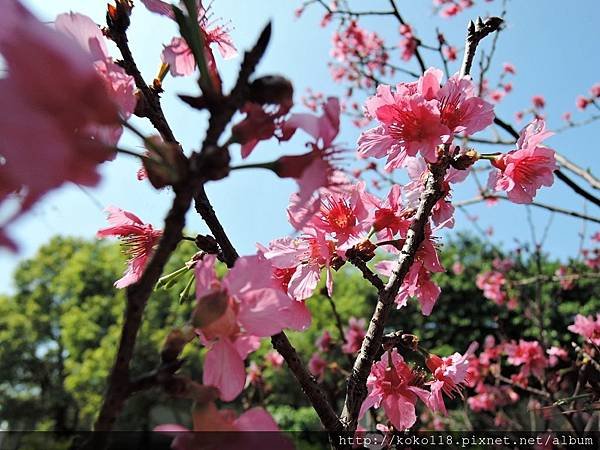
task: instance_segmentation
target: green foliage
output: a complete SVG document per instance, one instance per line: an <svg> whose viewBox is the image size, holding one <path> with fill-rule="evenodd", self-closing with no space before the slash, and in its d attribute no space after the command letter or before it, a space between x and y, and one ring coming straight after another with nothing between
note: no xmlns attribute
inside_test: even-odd
<svg viewBox="0 0 600 450"><path fill-rule="evenodd" d="M112 287L124 269L124 258L116 244L67 238L54 238L33 257L20 265L14 276L16 290L13 296L0 296L0 418L11 429L39 429L63 431L90 428L98 411L117 346L125 303L125 292ZM459 236L445 244L441 255L445 268L460 260L465 269L460 276L452 271L435 276L443 292L430 317L423 317L415 299L406 307L393 312L387 331L401 330L418 336L423 347L441 355L464 351L473 340L481 343L488 334L509 339L538 339L543 333L549 344L567 346L574 336L566 330L576 313L589 314L600 310L600 287L592 280L578 280L574 289L565 291L555 282L512 284L509 293L519 299L517 308L511 311L484 298L475 284L476 275L491 268L493 258L505 256L470 236ZM303 360L307 363L315 349L314 341L327 329L335 345L325 357L330 365L322 385L340 409L345 386L344 380L351 367L351 358L341 352L342 337L331 304L333 300L344 327L351 316L369 319L376 304L376 292L353 267L345 267L335 274L335 292L331 301L320 291L307 302L314 318L308 331L287 333ZM271 349L269 339L264 339L261 348L250 357L262 370L262 385L249 387L231 407L240 411L252 405L265 405L284 429L307 433L319 427L318 419L295 380L286 367L272 369L263 358ZM179 278L173 290L155 290L148 303L132 366L133 376L155 369L162 343L168 331L185 323L191 311L191 302L180 303L179 293L190 278L187 274ZM189 404L153 390L135 396L129 400L117 426L121 429L150 429L159 423L175 421L189 426ZM516 265L509 276L513 280L526 280L537 275L552 276L560 264L543 256L538 260L525 251L515 257ZM184 353L186 361L182 371L196 380L201 380L201 353L198 343L187 347ZM165 274L180 269L196 250L191 243L185 241L171 259ZM465 420L464 413L450 413L458 421ZM573 271L586 272L582 266L572 263ZM417 355L406 355L421 364Z"/></svg>

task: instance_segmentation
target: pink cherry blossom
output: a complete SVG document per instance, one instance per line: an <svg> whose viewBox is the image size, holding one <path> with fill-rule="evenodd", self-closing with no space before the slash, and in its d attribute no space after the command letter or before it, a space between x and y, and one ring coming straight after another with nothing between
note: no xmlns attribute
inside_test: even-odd
<svg viewBox="0 0 600 450"><path fill-rule="evenodd" d="M469 358L473 355L478 345L475 341L469 347L463 356L457 352L446 358L442 358L431 353L426 360L426 365L431 371L435 379L430 383L431 389L431 395L430 402L432 409L441 411L445 415L446 410L442 395L442 393L451 398L456 394L462 395L461 386L470 384L470 376L468 372L469 364Z"/></svg>
<svg viewBox="0 0 600 450"><path fill-rule="evenodd" d="M507 344L505 348L508 359L507 358L508 363L517 366L522 366L521 373L525 378L531 374L532 374L538 377L542 376L544 370L547 366L548 362L545 356L544 350L538 341L527 341L521 339L518 344L512 343Z"/></svg>
<svg viewBox="0 0 600 450"><path fill-rule="evenodd" d="M304 227L304 231L313 230L327 234L335 238L337 245L341 246L349 241L356 242L363 233L367 232L371 221L371 212L367 205L364 184L361 182L355 186L351 193L347 194L339 194L335 193L321 198L320 208ZM293 222L298 222L297 218L293 218ZM306 212L301 215L306 216Z"/></svg>
<svg viewBox="0 0 600 450"><path fill-rule="evenodd" d="M435 245L430 236L428 236L421 245L415 256L415 260L406 276L395 300L398 308L406 307L409 297L416 297L419 301L423 315L430 315L437 300L442 290L431 279L431 272L444 272L444 269L440 262ZM396 264L391 261L382 261L375 266L378 271L385 276L391 276Z"/></svg>
<svg viewBox="0 0 600 450"><path fill-rule="evenodd" d="M584 316L578 313L575 318L574 324L568 327L569 331L580 335L594 344L595 345L600 346L600 313L597 313L595 320L593 316Z"/></svg>
<svg viewBox="0 0 600 450"><path fill-rule="evenodd" d="M585 110L590 103L591 103L589 99L584 96L580 95L576 98L576 107L581 110Z"/></svg>
<svg viewBox="0 0 600 450"><path fill-rule="evenodd" d="M497 157L491 164L499 170L493 170L489 175L488 186L493 190L505 190L510 200L516 203L531 203L538 189L542 186L552 186L554 179L553 173L557 168L554 151L544 146L540 145L542 141L553 134L546 130L544 121L538 119L526 127L521 133L517 145L517 149Z"/></svg>
<svg viewBox="0 0 600 450"><path fill-rule="evenodd" d="M503 274L497 271L487 271L476 276L476 286L483 291L483 295L497 304L500 305L504 304L506 298L506 294L503 290L506 280Z"/></svg>
<svg viewBox="0 0 600 450"><path fill-rule="evenodd" d="M367 73L373 75L377 73L386 74L385 64L389 57L384 46L384 42L376 32L372 32L360 27L356 20L351 20L346 27L339 30L333 34L331 55L336 62L330 68L334 81L346 80L364 87L371 87L373 83L370 78L361 75L361 70L363 66Z"/></svg>
<svg viewBox="0 0 600 450"><path fill-rule="evenodd" d="M120 238L125 253L129 256L128 267L123 277L115 282L115 287L119 288L123 288L138 281L141 277L146 266L162 234L162 230L155 230L152 225L146 224L138 217L132 213L111 206L107 208L108 216L107 220L112 225L97 232L97 237L102 238L116 236Z"/></svg>
<svg viewBox="0 0 600 450"><path fill-rule="evenodd" d="M546 103L545 99L543 96L539 95L534 95L531 100L532 100L532 103L535 108L544 108Z"/></svg>
<svg viewBox="0 0 600 450"><path fill-rule="evenodd" d="M386 416L398 431L402 431L412 427L416 421L415 404L418 398L427 404L429 397L429 392L422 388L422 380L406 363L395 348L381 356L381 360L374 363L367 381L368 394L361 407L359 417L362 417L369 408L383 406Z"/></svg>
<svg viewBox="0 0 600 450"><path fill-rule="evenodd" d="M244 361L249 353L255 351L259 344L259 338L273 335L288 327L300 330L305 329L310 321L310 316L305 314L303 305L293 300L276 287L271 275L271 264L259 255L239 258L233 267L222 280L218 280L214 266L216 258L211 255L207 255L195 265L197 307L203 307L202 302L209 302L219 295L225 299L225 310L219 317L199 329L203 341L209 348L205 358L203 380L203 384L217 387L220 391L221 400L232 401L243 389L245 378Z"/></svg>
<svg viewBox="0 0 600 450"><path fill-rule="evenodd" d="M552 346L546 352L548 356L548 363L549 367L555 367L561 360L566 361L569 357L568 352L564 349L560 347Z"/></svg>
<svg viewBox="0 0 600 450"><path fill-rule="evenodd" d="M390 86L382 85L378 87L376 95L367 99L365 106L367 115L378 120L380 125L361 134L358 143L359 155L363 157L372 156L378 158L387 157L386 169L390 170L405 165L407 156L416 156L418 152L428 161L433 162L437 160L436 149L440 144L449 142L454 134L463 132L469 134L482 130L492 123L494 116L492 105L475 96L474 84L466 77L453 76L441 88L442 73L439 69L429 68L416 83L399 83L393 93Z"/></svg>
<svg viewBox="0 0 600 450"><path fill-rule="evenodd" d="M505 73L514 74L512 75L516 74L516 70L514 65L511 63L507 62L503 64L503 70Z"/></svg>
<svg viewBox="0 0 600 450"><path fill-rule="evenodd" d="M358 319L354 317L350 317L348 327L345 331L345 335L344 335L346 342L342 347L342 351L345 353L352 354L357 353L360 349L363 341L366 334L365 323L365 318Z"/></svg>
<svg viewBox="0 0 600 450"><path fill-rule="evenodd" d="M311 357L308 364L309 371L315 376L322 380L324 376L327 365L327 361L322 358L319 354L315 352Z"/></svg>
<svg viewBox="0 0 600 450"><path fill-rule="evenodd" d="M289 296L297 300L304 300L312 295L320 279L322 267L326 269L327 277L326 285L331 296L333 289L333 280L331 270L331 262L333 257L337 255L334 242L326 238L323 232L316 232L306 234L296 239L284 238L272 241L264 254L274 267L281 269L289 269L292 274L287 284Z"/></svg>
<svg viewBox="0 0 600 450"><path fill-rule="evenodd" d="M69 181L89 186L97 184L100 178L97 169L98 165L114 156L114 150L102 139L94 139L93 129L102 126L116 126L119 120L118 109L108 94L105 83L94 67L94 58L66 36L38 21L16 0L3 1L0 22L0 53L4 60L5 74L0 82L3 104L11 108L1 115L0 132L3 137L0 149L3 159L0 169L0 204L13 192L20 191L22 201L16 213L0 226L0 233L8 245L9 239L3 229L25 212L46 193Z"/></svg>

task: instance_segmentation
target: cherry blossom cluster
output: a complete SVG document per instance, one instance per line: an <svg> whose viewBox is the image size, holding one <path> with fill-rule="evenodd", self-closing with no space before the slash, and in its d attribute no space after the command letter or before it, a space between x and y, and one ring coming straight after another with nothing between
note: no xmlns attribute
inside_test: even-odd
<svg viewBox="0 0 600 450"><path fill-rule="evenodd" d="M440 16L446 18L454 17L465 10L474 6L476 2L473 0L433 0L434 7ZM484 0L489 3L494 0Z"/></svg>

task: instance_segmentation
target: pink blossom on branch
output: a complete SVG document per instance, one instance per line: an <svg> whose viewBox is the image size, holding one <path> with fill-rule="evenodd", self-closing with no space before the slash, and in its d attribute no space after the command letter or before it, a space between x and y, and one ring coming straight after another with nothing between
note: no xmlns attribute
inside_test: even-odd
<svg viewBox="0 0 600 450"><path fill-rule="evenodd" d="M89 186L97 184L100 178L97 165L114 157L114 150L106 145L112 142L94 138L93 130L101 127L119 125L119 111L106 89L107 85L94 67L94 58L69 38L37 20L16 0L4 0L0 17L0 51L5 63L5 75L0 81L3 104L10 109L0 115L0 132L3 137L0 147L3 162L0 166L0 204L13 193L19 191L22 199L19 210L0 227L0 233L6 238L2 241L13 247L3 229L25 212L46 193L69 181Z"/></svg>
<svg viewBox="0 0 600 450"><path fill-rule="evenodd" d="M244 359L259 347L259 338L273 335L288 327L299 330L305 329L310 322L310 316L307 312L304 305L293 300L277 287L272 277L272 265L259 255L239 258L231 269L221 281L217 278L214 265L217 258L211 255L206 255L203 260L198 262L195 269L197 306L192 321L197 327L202 341L209 349L205 357L203 379L203 384L218 387L222 400L231 401L242 391L245 379Z"/></svg>
<svg viewBox="0 0 600 450"><path fill-rule="evenodd" d="M442 358L431 353L426 360L426 364L434 376L434 380L430 382L431 388L431 395L430 402L432 409L440 411L446 415L446 410L442 395L442 393L450 398L454 398L455 393L462 396L461 386L471 384L471 378L468 371L469 365L469 359L474 353L477 348L478 344L474 341L463 355L456 353L446 358Z"/></svg>
<svg viewBox="0 0 600 450"><path fill-rule="evenodd" d="M361 134L358 143L359 156L363 157L372 156L378 158L387 157L386 169L389 170L406 165L406 158L419 154L429 162L435 162L437 158L436 150L440 144L450 143L456 133L464 133L469 135L482 130L492 123L494 116L492 105L475 96L474 86L469 77L459 78L457 74L452 77L441 87L442 73L439 69L429 68L417 82L398 84L394 93L390 86L382 85L378 87L376 95L366 100L365 107L367 116L378 120L380 125Z"/></svg>
<svg viewBox="0 0 600 450"><path fill-rule="evenodd" d="M108 220L111 226L102 229L97 232L97 238L104 238L112 236L117 236L122 242L124 253L129 256L128 267L124 276L115 282L115 287L119 288L123 288L138 281L141 277L150 258L162 234L162 230L155 230L152 225L146 224L138 217L132 213L111 206L107 208L108 214Z"/></svg>
<svg viewBox="0 0 600 450"><path fill-rule="evenodd" d="M342 351L345 353L352 354L356 353L360 350L361 346L366 334L365 324L366 322L364 318L358 319L355 317L350 317L348 327L346 330L344 335L346 342L342 347Z"/></svg>
<svg viewBox="0 0 600 450"><path fill-rule="evenodd" d="M386 416L398 431L403 431L413 426L416 421L415 404L419 398L428 405L430 393L421 387L423 383L423 379L408 366L397 350L393 349L382 356L380 361L375 362L367 379L368 394L361 407L359 417L363 416L370 407L378 408L383 405Z"/></svg>
<svg viewBox="0 0 600 450"><path fill-rule="evenodd" d="M531 203L538 189L542 186L552 186L554 179L553 171L557 169L554 150L541 145L541 142L552 135L553 133L546 130L544 121L538 118L523 130L517 143L517 149L499 156L491 162L496 169L490 172L488 183L489 188L496 191L505 190L510 200L516 203Z"/></svg>

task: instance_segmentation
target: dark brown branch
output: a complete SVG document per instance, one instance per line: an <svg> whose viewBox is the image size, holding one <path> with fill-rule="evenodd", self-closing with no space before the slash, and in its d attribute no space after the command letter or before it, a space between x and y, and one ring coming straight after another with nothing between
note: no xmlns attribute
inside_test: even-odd
<svg viewBox="0 0 600 450"><path fill-rule="evenodd" d="M463 60L460 71L460 75L463 76L470 74L472 63L475 55L475 51L480 41L490 34L499 30L503 22L503 19L499 17L489 17L484 21L479 17L476 22L470 21L468 27L468 31L465 46Z"/></svg>
<svg viewBox="0 0 600 450"><path fill-rule="evenodd" d="M347 382L347 391L341 419L347 431L352 433L356 428L360 407L367 395L366 382L371 366L379 351L382 341L384 328L395 299L405 277L414 261L415 255L425 237L425 231L432 210L436 202L444 196L442 184L449 163L447 159L443 159L438 163L431 166L417 212L408 232L406 241L402 249L395 268L384 289L380 292L376 308L369 325L368 330L353 368L352 373Z"/></svg>
<svg viewBox="0 0 600 450"><path fill-rule="evenodd" d="M161 106L159 92L147 84L144 79L136 64L128 43L128 39L125 31L123 30L109 28L108 33L109 38L114 41L124 59L120 63L127 73L134 78L135 83L142 96L139 102L142 102L141 108L137 108L143 112L143 116L147 117L156 130L160 133L165 142L177 143L172 131L165 117Z"/></svg>
<svg viewBox="0 0 600 450"><path fill-rule="evenodd" d="M289 341L286 335L283 332L272 336L271 341L273 346L284 358L290 369L300 384L304 393L309 399L324 426L330 434L339 434L343 432L343 426L328 400L325 392L319 385L314 378L308 371L294 348Z"/></svg>
<svg viewBox="0 0 600 450"><path fill-rule="evenodd" d="M127 302L124 320L115 363L108 380L108 388L98 417L94 426L94 431L110 431L122 409L131 391L129 368L142 318L147 301L170 256L177 246L182 237L182 233L185 223L185 215L190 205L192 198L191 188L176 189L176 195L171 208L166 218L164 231L156 251L139 281L127 289ZM107 433L95 433L90 442L91 448L97 449L104 448L108 437Z"/></svg>
<svg viewBox="0 0 600 450"><path fill-rule="evenodd" d="M365 262L361 259L357 257L350 257L349 255L348 260L350 262L362 272L363 278L370 282L378 291L382 291L385 287L384 283L378 275L371 271Z"/></svg>

